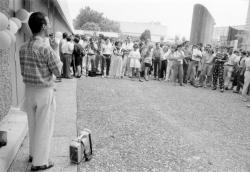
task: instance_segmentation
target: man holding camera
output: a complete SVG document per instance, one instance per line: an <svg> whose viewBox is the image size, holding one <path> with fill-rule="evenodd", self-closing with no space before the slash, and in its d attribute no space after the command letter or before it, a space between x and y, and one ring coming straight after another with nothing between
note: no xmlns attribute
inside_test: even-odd
<svg viewBox="0 0 250 172"><path fill-rule="evenodd" d="M45 170L53 167L53 163L49 159L51 139L53 135L55 114L56 108L54 90L54 82L53 75L59 77L60 75L62 64L59 58L51 47L46 41L49 35L50 24L47 16L40 12L33 12L30 17L28 23L33 35L25 44L21 46L19 53L20 57L21 74L25 85L25 97L22 109L27 112L29 133L29 148L30 156L29 160L32 164L31 171Z"/></svg>

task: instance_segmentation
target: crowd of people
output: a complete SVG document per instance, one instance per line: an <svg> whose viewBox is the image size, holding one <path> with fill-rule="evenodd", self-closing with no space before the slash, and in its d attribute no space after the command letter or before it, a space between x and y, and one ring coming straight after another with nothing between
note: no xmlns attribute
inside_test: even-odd
<svg viewBox="0 0 250 172"><path fill-rule="evenodd" d="M210 45L204 45L200 44L192 45L188 42L184 42L180 44L153 43L148 39L144 41L133 41L128 37L122 41L112 39L99 34L99 37L92 37L88 38L82 35L69 35L63 32L63 37L59 45L59 50L60 58L63 63L62 78L81 77L84 72L87 76L101 75L104 78L112 78L121 79L126 77L143 82L152 79L160 81L172 82L175 85L183 86L189 84L195 87L209 87L213 90L219 89L222 93L226 90L233 90L234 93L242 93L242 101L247 101L247 96L249 92L250 76L250 53L242 50L235 50L231 47L213 47Z"/></svg>
<svg viewBox="0 0 250 172"><path fill-rule="evenodd" d="M53 167L54 163L50 159L50 147L53 134L56 109L54 75L59 82L63 78L81 77L84 72L88 76L99 74L104 78L107 77L120 79L126 77L134 80L138 79L141 82L153 79L161 81L171 82L175 85L183 86L189 83L195 87L210 87L215 91L218 85L222 93L225 90L232 90L236 93L240 93L242 87L242 99L247 102L247 95L249 91L250 77L250 53L242 50L237 51L226 47L214 47L200 44L192 45L188 42L179 44L153 43L148 39L144 41L132 41L130 37L123 41L111 39L103 36L87 38L86 36L62 34L62 39L59 33L53 34L49 34L51 27L48 16L41 12L34 12L29 16L28 24L33 35L30 39L21 46L19 52L21 74L25 85L25 90L24 99L21 106L22 111L27 112L29 132L29 162L32 163L30 170L35 171L46 170Z"/></svg>

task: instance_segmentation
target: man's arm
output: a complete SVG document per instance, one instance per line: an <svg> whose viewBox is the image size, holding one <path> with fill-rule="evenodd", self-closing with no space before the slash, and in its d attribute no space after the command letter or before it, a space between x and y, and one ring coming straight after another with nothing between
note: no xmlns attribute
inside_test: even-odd
<svg viewBox="0 0 250 172"><path fill-rule="evenodd" d="M49 70L56 76L59 77L61 75L61 71L62 65L61 61L56 57L56 53L54 51L51 47L47 48L46 48L45 52L45 56L49 59L46 60L48 60L47 62Z"/></svg>

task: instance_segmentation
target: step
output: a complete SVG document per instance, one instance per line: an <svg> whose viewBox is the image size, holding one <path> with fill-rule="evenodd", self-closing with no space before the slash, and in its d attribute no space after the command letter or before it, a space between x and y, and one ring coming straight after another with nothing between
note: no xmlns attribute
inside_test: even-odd
<svg viewBox="0 0 250 172"><path fill-rule="evenodd" d="M21 111L17 108L11 108L7 116L1 121L0 122L0 131L7 131L7 145L0 148L0 172L7 172L8 169L15 158L16 155L27 133L28 129L27 114Z"/></svg>

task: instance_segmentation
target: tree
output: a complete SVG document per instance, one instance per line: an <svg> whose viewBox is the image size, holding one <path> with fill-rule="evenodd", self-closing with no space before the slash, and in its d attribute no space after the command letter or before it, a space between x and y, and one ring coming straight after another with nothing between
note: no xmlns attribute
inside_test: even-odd
<svg viewBox="0 0 250 172"><path fill-rule="evenodd" d="M81 29L85 30L96 31L100 31L101 30L98 24L97 24L93 22L88 22L84 24L83 24L81 28Z"/></svg>
<svg viewBox="0 0 250 172"><path fill-rule="evenodd" d="M141 35L140 38L141 41L145 41L149 39L150 41L151 39L151 34L150 30L146 29Z"/></svg>
<svg viewBox="0 0 250 172"><path fill-rule="evenodd" d="M86 27L85 24L87 23L91 23L92 27L94 22L100 29L100 31L118 32L120 32L120 27L119 23L108 19L108 18L103 17L103 13L101 13L91 9L90 7L86 7L85 9L81 9L79 14L73 22L75 29L81 29ZM89 24L86 25L89 26ZM96 28L95 26L94 28Z"/></svg>

